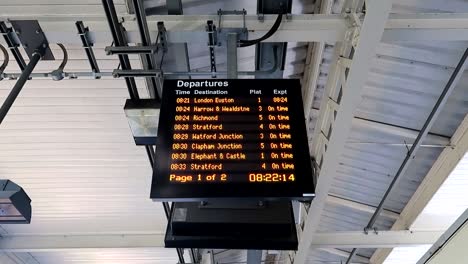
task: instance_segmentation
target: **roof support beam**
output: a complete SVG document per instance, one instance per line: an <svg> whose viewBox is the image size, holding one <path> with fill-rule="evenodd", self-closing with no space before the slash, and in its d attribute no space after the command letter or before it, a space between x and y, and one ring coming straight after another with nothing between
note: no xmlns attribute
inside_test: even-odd
<svg viewBox="0 0 468 264"><path fill-rule="evenodd" d="M328 203L334 204L336 205L348 207L359 211L364 212L371 214L375 212L376 207L349 200L335 196L331 195L328 195L327 200ZM399 214L391 211L385 210L382 212L382 216L385 217L395 220L399 218Z"/></svg>
<svg viewBox="0 0 468 264"><path fill-rule="evenodd" d="M350 248L354 247L363 248L385 248L402 247L433 244L443 233L443 231L381 231L377 233L372 233L366 234L361 231L352 231L348 232L324 233L316 233L312 236L317 237L311 245L312 248Z"/></svg>
<svg viewBox="0 0 468 264"><path fill-rule="evenodd" d="M94 250L126 248L157 248L164 247L164 234L148 234L100 234L78 235L35 235L15 236L7 235L0 238L0 252L45 252Z"/></svg>
<svg viewBox="0 0 468 264"><path fill-rule="evenodd" d="M397 220L392 227L391 230L401 230L409 228L429 202L433 196L444 182L458 163L468 150L468 114L465 118L455 133L451 140L452 148L445 148L440 155L402 212ZM371 263L380 264L384 262L384 261L392 251L391 249L378 249L371 258Z"/></svg>
<svg viewBox="0 0 468 264"><path fill-rule="evenodd" d="M468 40L468 13L455 13L451 14L391 14L386 24L382 39L386 41L399 41L442 40L446 41L461 40ZM350 27L348 20L341 15L330 15L310 14L308 15L293 15L290 21L282 24L277 32L264 42L310 42L327 41L332 42L344 40L346 32ZM87 22L86 17L77 16L67 17L39 15L27 17L12 14L7 16L0 16L0 20L15 19L37 19L40 23L49 42L54 43L73 44L80 45L81 41L75 30L75 21L83 20L90 29L89 36L93 43L108 45L113 41L105 17L95 17ZM157 21L163 21L167 30L167 43L201 43L206 44L206 35L205 26L207 20L218 21L218 15L160 15L148 17L148 26L150 30L150 37L156 40L157 32ZM264 22L258 21L257 15L246 15L246 25L249 30L249 38L255 39L262 36L269 30L276 19L276 15L264 15ZM140 43L140 37L137 23L130 15L121 15L124 21L123 25L126 29L128 43ZM242 16L235 16L225 15L223 19L223 28L238 28L243 27ZM3 14L10 14L5 10Z"/></svg>
<svg viewBox="0 0 468 264"><path fill-rule="evenodd" d="M310 215L306 218L305 226L301 235L298 250L294 259L295 264L304 264L310 248L314 241L322 241L315 234L319 224L329 191L336 175L336 169L338 165L338 158L343 152L345 143L352 125L354 112L361 100L361 95L362 89L366 81L372 58L374 57L376 48L380 42L388 15L391 9L391 1L368 1L367 11L359 33L359 39L356 45L350 68L348 72L347 77L342 89L343 93L339 109L336 113L332 131L329 138L329 143L326 152L324 153L322 166L321 166L316 189L316 198L313 200L309 209ZM317 126L316 129L321 129L321 126ZM324 99L328 99L327 93Z"/></svg>
<svg viewBox="0 0 468 264"><path fill-rule="evenodd" d="M66 234L60 235L6 235L0 239L0 253L11 252L52 252L75 251L97 251L105 249L123 249L134 248L147 249L164 247L164 234L157 234L145 233L143 234L82 234L70 235ZM329 249L358 247L363 248L385 248L400 247L433 244L444 231L382 231L378 233L372 233L366 234L362 231L351 231L349 232L317 233L312 235L317 238L311 245L314 248L325 248Z"/></svg>
<svg viewBox="0 0 468 264"><path fill-rule="evenodd" d="M394 126L392 125L364 119L356 117L353 120L353 126L366 127L379 131L381 133L387 133L393 135L411 139L416 139L418 135L419 131L403 127ZM429 133L426 139L426 144L432 144L449 145L450 141L448 137L443 136L435 134ZM407 144L410 145L414 142L408 140Z"/></svg>
<svg viewBox="0 0 468 264"><path fill-rule="evenodd" d="M345 258L349 256L349 252L343 250L331 248L321 248L320 251L322 251L338 256L343 257ZM357 263L369 263L369 258L357 255L356 255L354 259Z"/></svg>

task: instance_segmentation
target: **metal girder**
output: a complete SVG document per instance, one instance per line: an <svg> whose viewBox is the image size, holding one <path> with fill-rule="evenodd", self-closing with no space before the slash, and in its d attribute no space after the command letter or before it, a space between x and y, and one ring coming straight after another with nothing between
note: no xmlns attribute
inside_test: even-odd
<svg viewBox="0 0 468 264"><path fill-rule="evenodd" d="M164 247L164 234L156 234L146 233L144 234L100 234L78 235L70 235L66 234L62 235L40 235L14 236L6 235L0 238L0 252L41 252L64 251L71 251L75 250L79 251L90 250L98 250L114 248L155 248Z"/></svg>
<svg viewBox="0 0 468 264"><path fill-rule="evenodd" d="M349 252L345 251L345 250L330 248L321 248L318 250L322 251L338 256L343 257L347 257L349 256ZM357 255L354 259L357 263L369 263L369 258Z"/></svg>
<svg viewBox="0 0 468 264"><path fill-rule="evenodd" d="M325 233L316 233L312 235L317 239L311 245L312 248L351 248L355 247L362 248L386 248L403 247L433 244L443 233L443 231L380 231L377 233L370 233L366 234L361 231L346 231L348 232Z"/></svg>
<svg viewBox="0 0 468 264"><path fill-rule="evenodd" d="M399 217L390 230L401 230L409 228L429 202L434 195L456 166L460 160L468 150L468 114L452 137L451 142L452 148L445 148L439 156L423 180L414 194L401 213ZM391 249L378 249L371 258L371 263L380 264L384 262L384 261L392 251Z"/></svg>
<svg viewBox="0 0 468 264"><path fill-rule="evenodd" d="M329 143L323 158L323 162L320 171L316 188L316 198L312 201L302 234L297 253L294 259L295 264L304 264L310 248L314 241L320 241L320 239L314 234L317 230L329 191L336 176L336 170L338 163L338 157L342 154L347 137L351 128L354 112L361 100L361 93L366 81L372 58L375 56L375 50L381 39L386 21L392 5L390 1L369 1L367 7L367 11L363 22L359 32L359 39L355 48L352 62L347 75L346 81L343 85L342 92L342 96L339 110L334 117L335 121L329 139ZM321 130L321 126L315 128Z"/></svg>
<svg viewBox="0 0 468 264"><path fill-rule="evenodd" d="M415 139L420 131L411 129L392 125L356 117L353 120L353 126L362 127L366 127L370 129L375 130L381 133L386 133L397 136L406 138ZM450 145L450 139L447 137L435 134L429 133L426 139L426 143L431 144ZM407 144L410 145L414 142L408 140Z"/></svg>
<svg viewBox="0 0 468 264"><path fill-rule="evenodd" d="M144 233L100 234L65 234L43 235L6 235L0 238L0 252L35 252L86 251L97 251L105 249L113 249L134 248L147 249L164 247L164 234L146 232ZM366 248L384 248L403 247L433 244L443 233L443 231L381 231L377 233L372 233L366 234L362 231L350 231L347 232L316 233L312 235L317 238L310 246L314 248L349 248L353 247Z"/></svg>
<svg viewBox="0 0 468 264"><path fill-rule="evenodd" d="M447 41L460 40L468 40L468 13L454 13L452 14L391 14L386 24L382 40L387 41L406 41L439 40ZM264 42L307 42L328 41L332 42L344 40L345 34L349 27L349 21L341 15L315 15L293 15L290 21L282 24L277 32ZM167 31L167 42L172 43L201 43L206 44L206 35L205 26L207 20L218 21L218 15L163 15L148 17L151 38L156 39L157 33L157 21L164 21ZM32 19L38 19L49 43L81 44L80 40L76 35L74 22L81 17L37 16ZM98 17L88 21L83 18L90 30L89 37L94 44L110 44L112 40L105 17ZM265 15L264 22L258 21L257 15L246 15L246 25L249 31L249 38L255 39L262 36L269 30L276 19L276 15ZM124 16L123 24L127 31L127 39L129 43L136 43L141 42L137 24L132 18ZM243 28L243 17L226 15L223 19L223 28ZM0 20L12 19L16 16L0 16Z"/></svg>
<svg viewBox="0 0 468 264"><path fill-rule="evenodd" d="M365 212L370 214L375 212L376 207L349 200L335 196L332 195L328 195L327 200L327 202L333 204L347 207L360 211ZM395 220L399 218L399 214L388 210L385 210L382 212L382 216Z"/></svg>

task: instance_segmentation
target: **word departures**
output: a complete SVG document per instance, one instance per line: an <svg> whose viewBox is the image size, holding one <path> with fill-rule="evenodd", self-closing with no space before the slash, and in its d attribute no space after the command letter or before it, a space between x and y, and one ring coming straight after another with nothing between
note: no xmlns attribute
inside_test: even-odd
<svg viewBox="0 0 468 264"><path fill-rule="evenodd" d="M305 125L299 80L285 79L274 80L246 79L244 80L165 80L160 115L155 164L151 194L151 198L158 200L188 201L218 198L312 199L314 188Z"/></svg>

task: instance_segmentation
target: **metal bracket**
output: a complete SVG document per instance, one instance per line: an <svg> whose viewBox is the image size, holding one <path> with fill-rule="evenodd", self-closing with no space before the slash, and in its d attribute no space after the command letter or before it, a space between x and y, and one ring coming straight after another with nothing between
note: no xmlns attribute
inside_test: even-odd
<svg viewBox="0 0 468 264"><path fill-rule="evenodd" d="M26 68L26 64L19 50L18 51L19 44L15 34L12 32L12 28L7 27L5 23L6 22L0 21L0 32L4 37L6 43L16 61L18 65L22 72Z"/></svg>
<svg viewBox="0 0 468 264"><path fill-rule="evenodd" d="M218 31L221 31L222 25L221 20L222 22L222 16L225 15L242 15L243 17L243 30L246 31L247 31L246 24L246 20L245 15L246 17L247 12L245 9L241 10L225 10L219 9L217 13L219 18L218 19Z"/></svg>
<svg viewBox="0 0 468 264"><path fill-rule="evenodd" d="M167 52L168 46L167 42L166 29L164 25L164 22L161 21L157 23L158 31L158 47L160 47L163 51L165 53Z"/></svg>
<svg viewBox="0 0 468 264"><path fill-rule="evenodd" d="M208 41L207 45L210 47L214 47L218 45L217 31L215 26L212 20L208 20L207 23L206 30L208 34Z"/></svg>
<svg viewBox="0 0 468 264"><path fill-rule="evenodd" d="M360 13L347 13L349 14L345 14L345 18L348 19L349 23L351 26L346 34L345 39L348 39L351 43L355 49L359 41L360 31L362 24L360 17L364 14Z"/></svg>
<svg viewBox="0 0 468 264"><path fill-rule="evenodd" d="M216 27L213 22L212 20L208 20L207 23L206 30L208 34L208 42L207 44L209 48L210 54L210 61L212 76L214 79L216 76L216 66L215 49L214 49L218 44Z"/></svg>
<svg viewBox="0 0 468 264"><path fill-rule="evenodd" d="M364 232L367 236L369 233L369 231L371 231L375 234L378 235L378 229L374 227L371 228L367 227L365 229L364 227Z"/></svg>
<svg viewBox="0 0 468 264"><path fill-rule="evenodd" d="M14 31L13 33L13 29L9 28L8 32L3 33L2 31L1 35L3 35L5 37L10 39L11 41L12 39L12 45L8 48L13 48L21 46L20 45L16 40L18 39L17 35Z"/></svg>
<svg viewBox="0 0 468 264"><path fill-rule="evenodd" d="M60 43L56 44L60 47L64 55L62 62L58 68L50 73L54 81L58 81L63 79L65 75L63 70L66 65L68 61L68 54L66 49L63 44Z"/></svg>
<svg viewBox="0 0 468 264"><path fill-rule="evenodd" d="M12 25L17 36L21 42L29 58L31 59L34 53L38 52L42 55L42 60L55 60L55 59L49 47L49 44L37 20L11 20L10 22Z"/></svg>
<svg viewBox="0 0 468 264"><path fill-rule="evenodd" d="M245 9L241 10L225 10L219 9L217 13L218 15L218 23L217 34L216 38L217 42L216 45L218 46L222 46L224 42L227 46L227 41L229 33L237 33L238 39L239 40L247 40L248 38L248 31L246 25L246 20L245 15L246 17L247 12ZM242 15L243 17L243 27L241 28L222 28L222 16L225 15Z"/></svg>
<svg viewBox="0 0 468 264"><path fill-rule="evenodd" d="M78 32L78 34L80 37L88 59L91 68L94 73L98 73L100 72L94 53L92 48L93 44L90 37L89 36L89 28L84 26L83 22L78 20L75 24L77 28ZM100 76L95 76L96 80L100 78Z"/></svg>

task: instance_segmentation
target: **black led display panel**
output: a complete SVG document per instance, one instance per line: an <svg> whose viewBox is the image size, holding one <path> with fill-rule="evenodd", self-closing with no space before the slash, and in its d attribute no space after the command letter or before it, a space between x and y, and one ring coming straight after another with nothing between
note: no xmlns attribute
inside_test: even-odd
<svg viewBox="0 0 468 264"><path fill-rule="evenodd" d="M161 108L156 149L156 154L151 193L151 198L155 200L180 201L198 201L218 198L291 199L311 200L314 195L314 188L299 79L209 79L207 80L165 80Z"/></svg>

